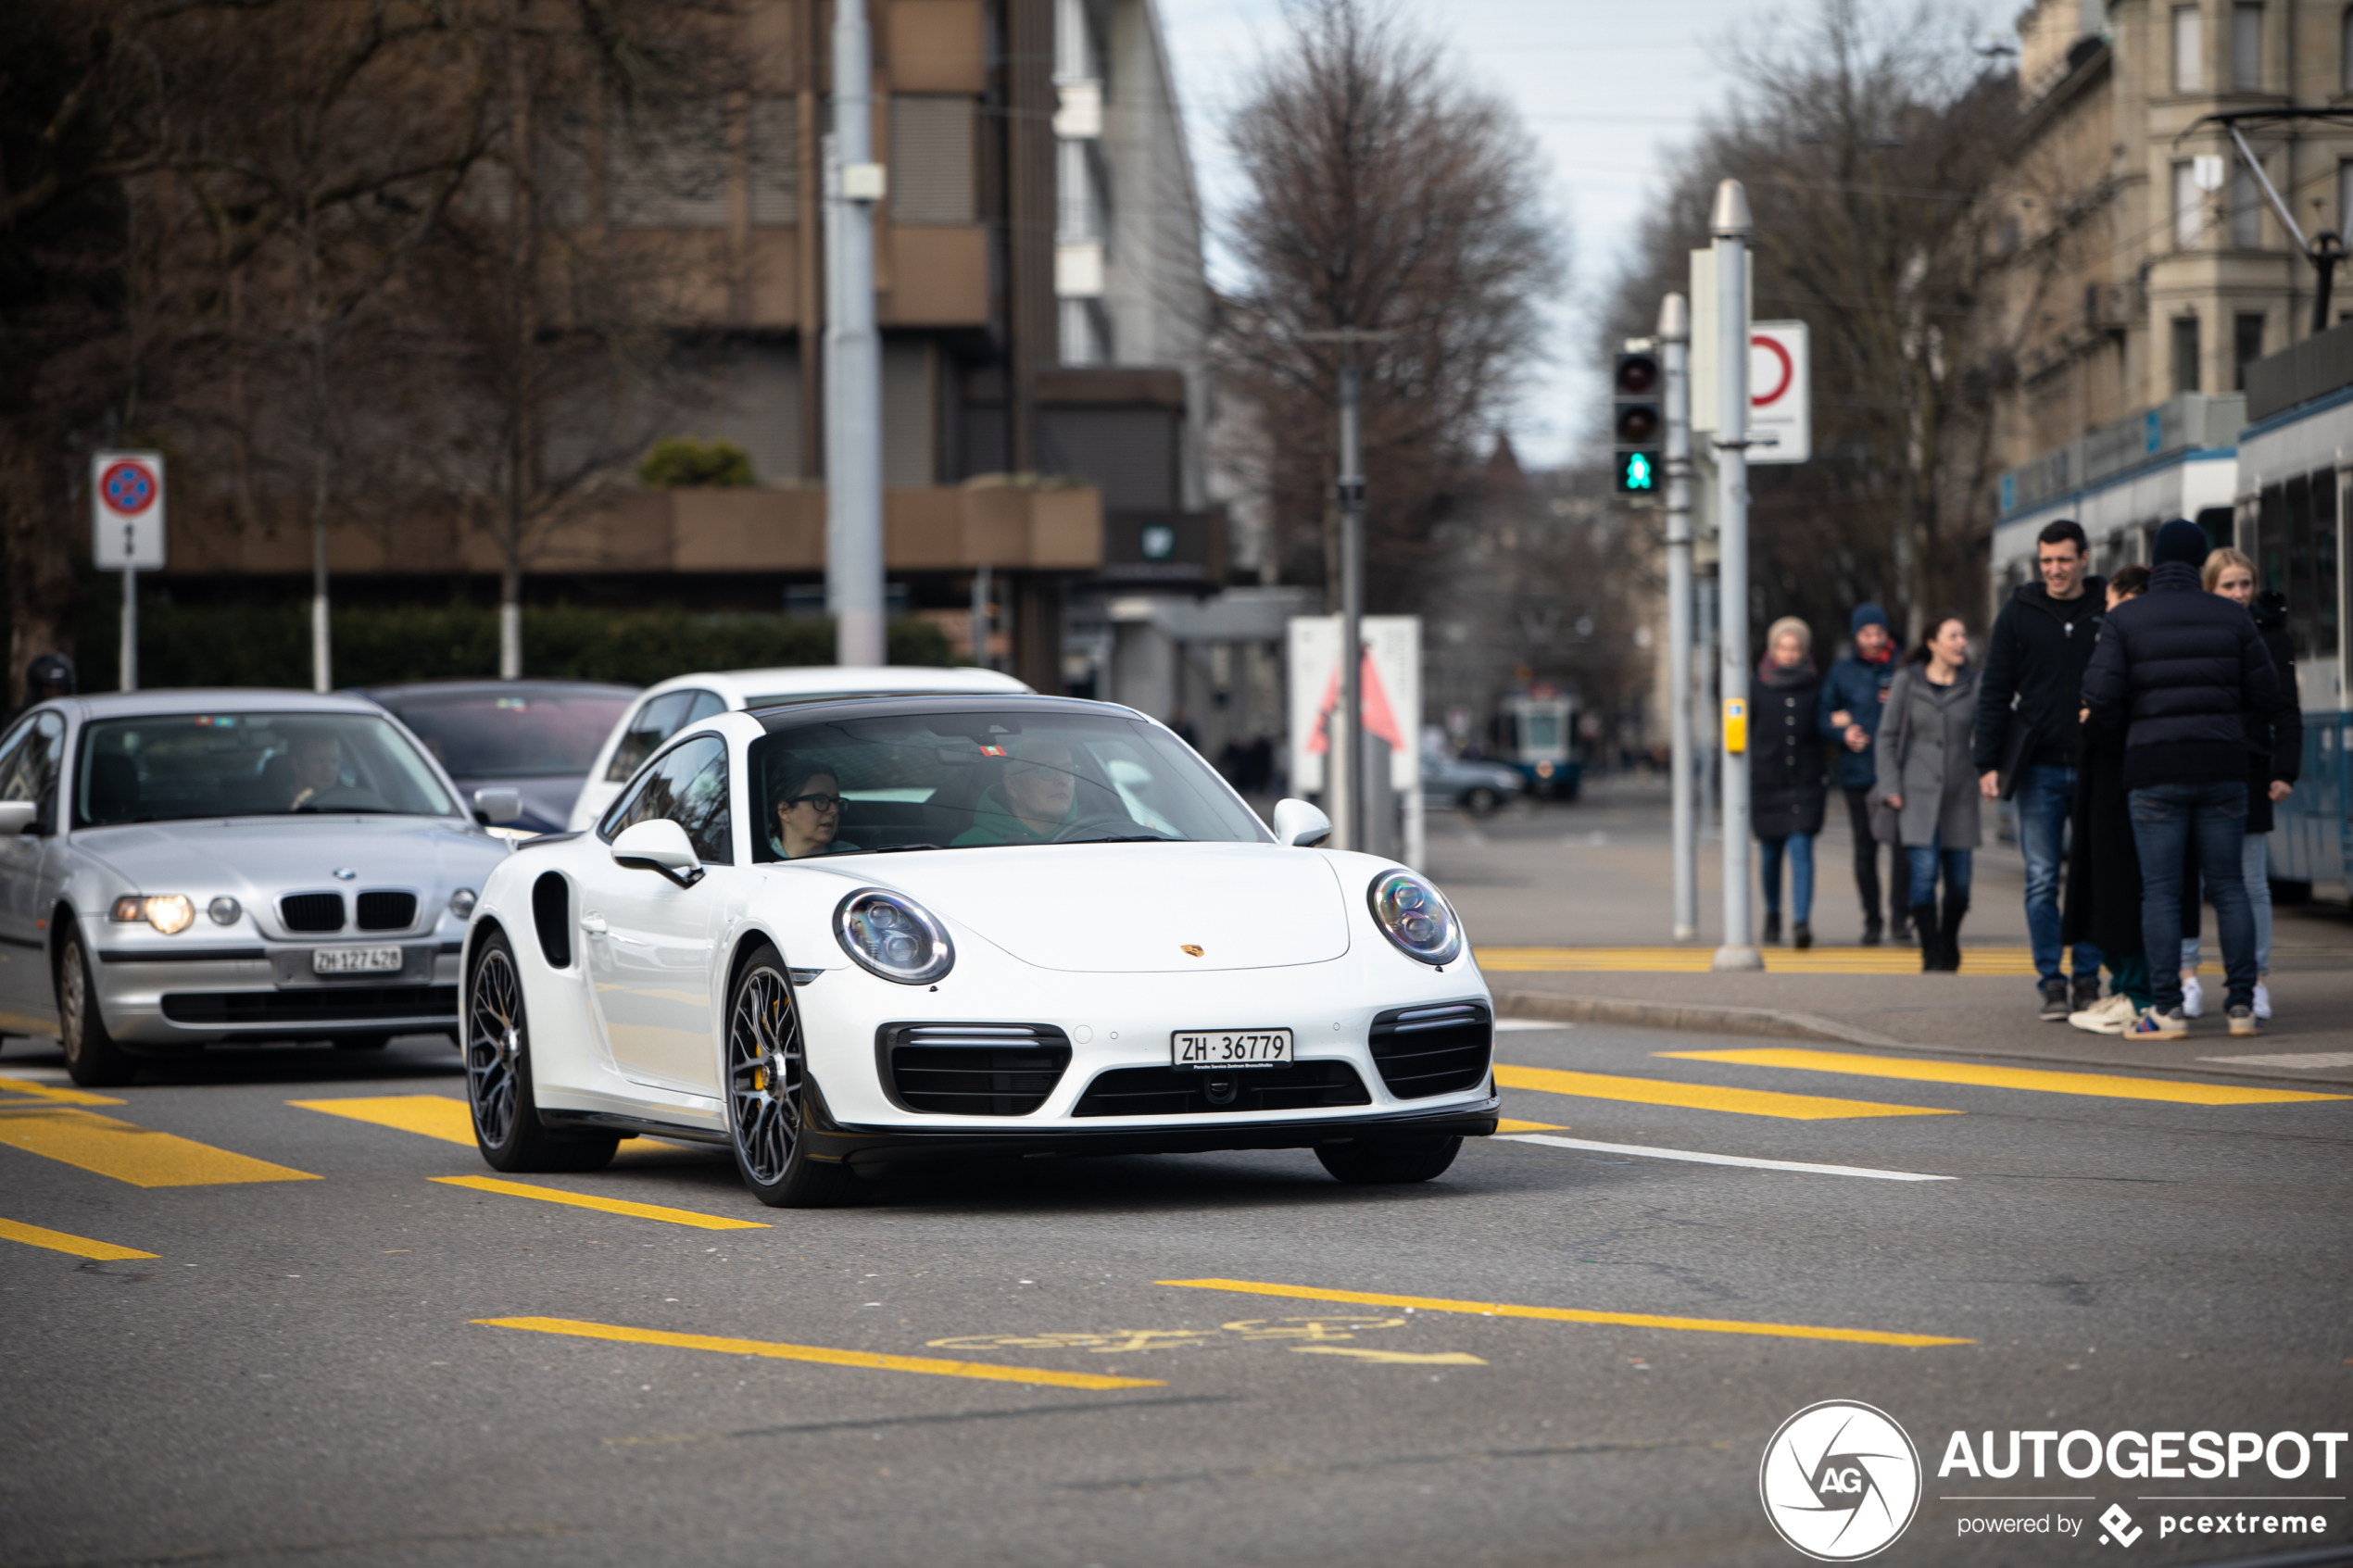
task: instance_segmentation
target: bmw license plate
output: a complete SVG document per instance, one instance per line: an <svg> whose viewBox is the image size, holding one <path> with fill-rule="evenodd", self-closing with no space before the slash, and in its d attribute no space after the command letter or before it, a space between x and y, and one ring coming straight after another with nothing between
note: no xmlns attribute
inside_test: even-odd
<svg viewBox="0 0 2353 1568"><path fill-rule="evenodd" d="M314 973L323 975L398 972L404 963L402 950L398 946L329 947L313 949L312 965Z"/></svg>
<svg viewBox="0 0 2353 1568"><path fill-rule="evenodd" d="M1252 1068L1291 1064L1293 1058L1293 1035L1289 1029L1176 1033L1172 1035L1172 1066L1201 1068Z"/></svg>

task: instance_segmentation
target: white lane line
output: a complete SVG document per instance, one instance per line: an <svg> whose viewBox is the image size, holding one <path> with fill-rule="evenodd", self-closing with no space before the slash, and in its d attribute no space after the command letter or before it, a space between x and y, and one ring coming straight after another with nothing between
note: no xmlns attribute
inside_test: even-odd
<svg viewBox="0 0 2353 1568"><path fill-rule="evenodd" d="M1727 1166L1909 1182L1936 1182L1958 1179L1951 1176L1838 1165L1786 1161L1642 1146L1631 1146L1561 1137L1549 1134L1496 1134L1498 1141L1515 1141L1573 1149Z"/></svg>
<svg viewBox="0 0 2353 1568"><path fill-rule="evenodd" d="M2200 1061L2309 1070L2337 1069L2353 1067L2353 1052L2334 1052L2328 1053L2278 1054L2197 1058ZM1498 1027L1506 1026L1499 1020Z"/></svg>

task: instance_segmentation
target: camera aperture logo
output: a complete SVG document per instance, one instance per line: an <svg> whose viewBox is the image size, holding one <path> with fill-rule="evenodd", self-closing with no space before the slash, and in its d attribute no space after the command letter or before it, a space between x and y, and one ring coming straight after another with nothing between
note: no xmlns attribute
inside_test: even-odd
<svg viewBox="0 0 2353 1568"><path fill-rule="evenodd" d="M1921 1497L1921 1464L1915 1446L1898 1424L1873 1406L1832 1399L1810 1406L1788 1419L1768 1443L1759 1472L1760 1493L1768 1520L1790 1547L1820 1562L1854 1562L1872 1556L1898 1539L1914 1517Z"/></svg>

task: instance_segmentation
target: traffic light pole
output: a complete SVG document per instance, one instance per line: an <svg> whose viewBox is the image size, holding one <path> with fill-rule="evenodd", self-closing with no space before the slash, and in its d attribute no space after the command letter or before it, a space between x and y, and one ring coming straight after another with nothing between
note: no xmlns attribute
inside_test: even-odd
<svg viewBox="0 0 2353 1568"><path fill-rule="evenodd" d="M1671 710L1671 762L1674 941L1688 942L1696 938L1697 881L1693 784L1692 510L1688 361L1691 315L1685 295L1670 293L1663 300L1657 332L1664 364L1666 502Z"/></svg>
<svg viewBox="0 0 2353 1568"><path fill-rule="evenodd" d="M1718 400L1716 427L1721 633L1718 654L1721 699L1723 939L1711 962L1716 970L1758 970L1764 966L1752 932L1749 880L1750 802L1746 762L1748 672L1747 465L1749 324L1747 307L1747 248L1755 229L1743 185L1729 178L1719 184L1711 219L1719 330L1716 371Z"/></svg>

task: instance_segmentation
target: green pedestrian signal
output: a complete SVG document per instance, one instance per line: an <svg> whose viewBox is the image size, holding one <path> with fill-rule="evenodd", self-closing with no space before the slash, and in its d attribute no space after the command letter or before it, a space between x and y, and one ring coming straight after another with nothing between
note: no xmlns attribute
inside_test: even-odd
<svg viewBox="0 0 2353 1568"><path fill-rule="evenodd" d="M1656 445L1664 432L1662 370L1659 359L1650 352L1629 351L1615 356L1611 377L1612 407L1611 429L1616 471L1615 490L1619 494L1650 495L1656 493L1660 456Z"/></svg>
<svg viewBox="0 0 2353 1568"><path fill-rule="evenodd" d="M1618 488L1623 492L1630 493L1650 492L1655 488L1655 463L1650 454L1636 452L1625 456L1620 472Z"/></svg>

